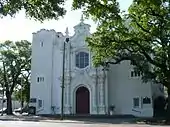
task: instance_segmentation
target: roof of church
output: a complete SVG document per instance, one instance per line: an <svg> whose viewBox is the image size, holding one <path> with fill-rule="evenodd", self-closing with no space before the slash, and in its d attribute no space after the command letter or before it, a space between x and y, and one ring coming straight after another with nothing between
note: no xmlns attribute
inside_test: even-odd
<svg viewBox="0 0 170 127"><path fill-rule="evenodd" d="M90 26L91 28L91 25L84 23L84 19L82 14L80 21L80 23L75 26L74 25L74 29L79 29L80 28L81 30L82 27L86 27L88 30ZM50 30L46 29L41 29L36 32L31 33L33 34L37 34L43 32L52 32L56 34L61 34L59 35L65 36L61 33L63 32L57 32L53 29ZM68 28L66 28L66 32L65 32L67 36L69 35Z"/></svg>
<svg viewBox="0 0 170 127"><path fill-rule="evenodd" d="M91 25L87 24L84 23L84 19L82 14L80 21L80 23L73 27L76 29L82 27L82 26L91 27Z"/></svg>

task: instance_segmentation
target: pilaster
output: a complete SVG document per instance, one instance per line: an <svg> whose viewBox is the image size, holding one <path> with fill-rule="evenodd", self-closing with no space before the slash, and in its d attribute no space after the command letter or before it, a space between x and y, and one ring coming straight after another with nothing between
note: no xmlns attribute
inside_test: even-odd
<svg viewBox="0 0 170 127"><path fill-rule="evenodd" d="M96 102L95 90L96 92L95 87L92 93L92 102L91 106L92 110L91 108L91 114L97 114L97 106L95 102Z"/></svg>
<svg viewBox="0 0 170 127"><path fill-rule="evenodd" d="M94 74L90 77L93 79L91 79L93 82L92 86L93 84L92 98L92 106L91 104L92 109L92 113L90 114L97 114L98 113L97 110L97 98L96 94L97 96L96 92L97 94L96 80L97 76L96 73L92 73Z"/></svg>
<svg viewBox="0 0 170 127"><path fill-rule="evenodd" d="M101 69L99 72L98 78L99 77L98 81L99 91L99 102L98 113L101 114L106 114L106 110L105 99L105 92L103 91L105 91L104 87L105 83L104 82L104 77L103 72Z"/></svg>
<svg viewBox="0 0 170 127"><path fill-rule="evenodd" d="M105 103L106 109L106 113L107 115L109 110L108 103L108 77L107 79L108 75L108 71L104 71L105 77L104 81L105 79L104 83L105 81Z"/></svg>
<svg viewBox="0 0 170 127"><path fill-rule="evenodd" d="M70 78L71 78L68 74L67 72L66 74L65 78L66 76L65 81L65 109L64 107L65 114L70 114L71 110L70 112L70 102L69 104L70 100Z"/></svg>

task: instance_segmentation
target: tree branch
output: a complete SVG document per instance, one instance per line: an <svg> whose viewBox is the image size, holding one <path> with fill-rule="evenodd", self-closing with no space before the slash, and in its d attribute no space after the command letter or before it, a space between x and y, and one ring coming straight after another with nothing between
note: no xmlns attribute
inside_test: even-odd
<svg viewBox="0 0 170 127"><path fill-rule="evenodd" d="M129 56L123 56L121 57L114 60L116 61L108 61L103 63L110 64L118 64L123 61L126 60L133 60L133 58Z"/></svg>
<svg viewBox="0 0 170 127"><path fill-rule="evenodd" d="M150 31L141 26L137 21L135 21L136 25L140 28L145 32L150 34Z"/></svg>
<svg viewBox="0 0 170 127"><path fill-rule="evenodd" d="M139 28L141 28L144 32L149 33L150 33L150 31L146 29L141 25L138 23L136 17L135 19L136 15L134 14L129 15L131 14L128 15L133 19L133 20Z"/></svg>
<svg viewBox="0 0 170 127"><path fill-rule="evenodd" d="M158 18L163 19L163 16L155 12L157 11L154 10L150 7L147 9L150 10L150 13L147 13L153 16L160 17Z"/></svg>
<svg viewBox="0 0 170 127"><path fill-rule="evenodd" d="M11 88L10 89L10 93L12 94L15 86L17 85L17 81L19 75L20 75L19 71L16 75L16 76L13 77L18 77L16 78L14 78L12 84Z"/></svg>
<svg viewBox="0 0 170 127"><path fill-rule="evenodd" d="M164 65L161 64L153 60L150 55L146 52L144 47L136 41L134 40L133 39L133 43L136 44L139 48L140 49L142 50L140 51L145 57L148 61L149 62L154 65L160 68L164 68Z"/></svg>

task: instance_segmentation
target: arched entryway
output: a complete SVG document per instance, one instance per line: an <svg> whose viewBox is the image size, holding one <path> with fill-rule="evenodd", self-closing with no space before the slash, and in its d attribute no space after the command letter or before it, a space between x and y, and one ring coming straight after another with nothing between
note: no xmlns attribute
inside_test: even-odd
<svg viewBox="0 0 170 127"><path fill-rule="evenodd" d="M83 87L79 87L76 92L76 114L89 114L90 110L90 95L89 91L86 87L82 86Z"/></svg>

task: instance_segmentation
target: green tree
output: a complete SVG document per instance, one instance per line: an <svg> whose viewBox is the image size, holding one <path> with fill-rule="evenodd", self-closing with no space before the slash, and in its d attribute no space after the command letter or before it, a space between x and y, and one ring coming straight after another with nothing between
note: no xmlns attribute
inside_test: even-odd
<svg viewBox="0 0 170 127"><path fill-rule="evenodd" d="M57 19L61 16L63 16L66 12L64 8L63 7L65 1L63 0L0 0L0 16L3 17L8 15L13 16L21 10L23 9L28 17L33 18L37 20L42 21L48 19Z"/></svg>
<svg viewBox="0 0 170 127"><path fill-rule="evenodd" d="M31 43L27 41L14 42L10 41L5 41L5 42L0 44L0 50L1 62L4 64L1 64L0 69L0 74L1 80L0 84L2 84L4 88L6 97L7 97L7 114L12 114L12 102L11 97L16 87L16 86L21 85L21 76L22 78L25 71L30 71L29 68L30 70L31 52Z"/></svg>
<svg viewBox="0 0 170 127"><path fill-rule="evenodd" d="M125 60L129 60L133 62L135 66L134 67L142 72L143 75L142 78L145 82L151 81L162 84L167 87L168 91L168 113L170 116L170 0L134 0L129 8L127 13L123 13L120 11L118 2L115 0L95 0L97 1L89 0L74 0L73 4L73 8L76 9L83 8L86 16L90 16L98 23L97 32L93 33L91 37L87 39L89 46L91 50L94 54L94 61L95 65L102 65L117 64Z"/></svg>
<svg viewBox="0 0 170 127"><path fill-rule="evenodd" d="M20 77L20 84L17 85L19 86L16 86L14 93L14 95L15 99L21 102L21 106L23 107L24 106L24 102L26 102L28 105L30 98L30 71L29 73L25 73L23 77L23 74L21 75L22 77Z"/></svg>

